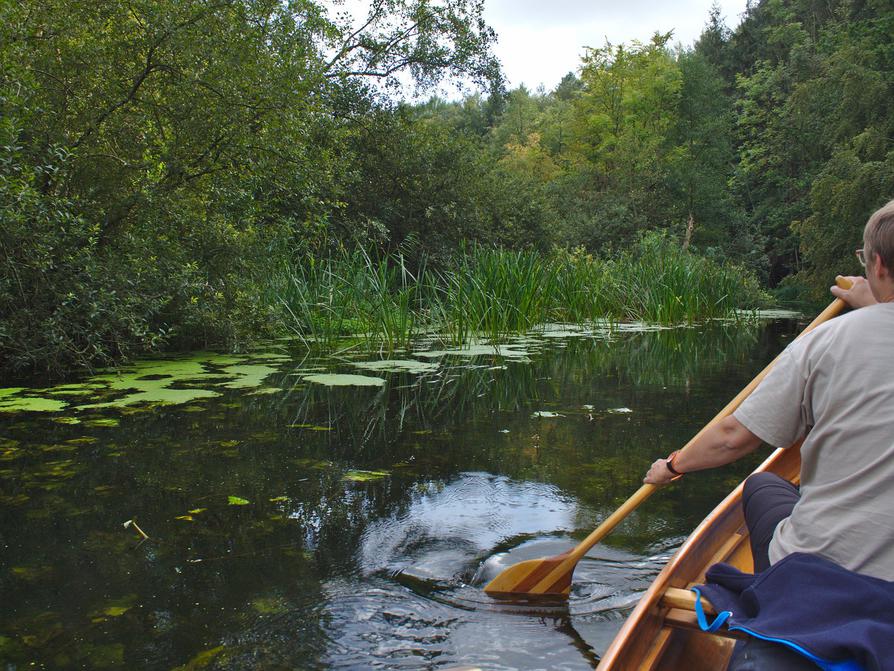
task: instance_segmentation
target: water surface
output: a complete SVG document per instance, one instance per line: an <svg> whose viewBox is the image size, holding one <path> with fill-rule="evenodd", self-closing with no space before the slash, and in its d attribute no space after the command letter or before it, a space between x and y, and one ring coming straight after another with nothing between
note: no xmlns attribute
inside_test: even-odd
<svg viewBox="0 0 894 671"><path fill-rule="evenodd" d="M689 532L760 457L721 471L694 475L652 497L577 566L570 600L554 604L507 603L486 597L481 586L504 565L566 551L635 491L651 460L681 446L780 350L797 329L793 321L648 331L627 328L580 333L560 327L515 340L510 348L392 355L385 364L347 350L336 357L293 355L284 344L244 357L204 354L146 363L89 380L87 386L0 393L0 661L5 669L283 669L440 668L469 663L488 669L592 669L638 597ZM62 401L36 412L21 408L37 397Z"/></svg>

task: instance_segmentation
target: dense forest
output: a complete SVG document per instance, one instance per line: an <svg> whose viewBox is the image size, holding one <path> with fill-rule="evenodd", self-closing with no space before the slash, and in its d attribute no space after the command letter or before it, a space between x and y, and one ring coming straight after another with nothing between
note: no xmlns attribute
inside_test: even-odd
<svg viewBox="0 0 894 671"><path fill-rule="evenodd" d="M611 257L659 240L696 257L750 272L782 300L820 298L836 272L857 272L853 251L869 213L894 195L894 9L887 0L764 0L750 4L740 25L730 30L714 9L695 45L678 46L670 33L647 42L592 47L553 91L506 87L492 49L496 36L482 19L483 0L375 0L360 25L315 0L2 0L0 18L0 368L21 373L64 372L163 349L212 345L238 346L277 333L283 321L283 282L334 255L361 250L366 260L399 258L407 273L449 266L467 245L546 255ZM461 100L408 103L400 90L410 78L417 96L447 81L465 81L471 91Z"/></svg>

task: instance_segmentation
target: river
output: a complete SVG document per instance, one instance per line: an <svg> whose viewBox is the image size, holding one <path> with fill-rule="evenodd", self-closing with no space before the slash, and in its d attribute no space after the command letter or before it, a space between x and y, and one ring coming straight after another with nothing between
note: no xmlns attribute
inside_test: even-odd
<svg viewBox="0 0 894 671"><path fill-rule="evenodd" d="M716 472L694 474L653 496L578 565L567 604L508 603L485 596L481 586L502 567L522 559L548 556L570 548L634 491L651 461L681 446L796 335L797 321L776 319L663 329L631 325L585 329L551 325L495 349L485 344L461 351L428 344L413 353L376 357L347 348L333 355L309 355L281 341L245 355L199 353L150 361L53 388L0 390L0 665L5 669L427 669L469 664L486 669L592 669L640 594L693 527L765 454Z"/></svg>

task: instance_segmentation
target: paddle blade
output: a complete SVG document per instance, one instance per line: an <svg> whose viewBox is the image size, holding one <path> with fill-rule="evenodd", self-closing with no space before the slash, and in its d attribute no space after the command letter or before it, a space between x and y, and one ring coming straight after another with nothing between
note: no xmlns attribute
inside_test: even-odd
<svg viewBox="0 0 894 671"><path fill-rule="evenodd" d="M567 564L568 553L544 559L526 560L505 569L484 587L485 592L491 595L533 595L566 596L570 593L571 581L575 563Z"/></svg>

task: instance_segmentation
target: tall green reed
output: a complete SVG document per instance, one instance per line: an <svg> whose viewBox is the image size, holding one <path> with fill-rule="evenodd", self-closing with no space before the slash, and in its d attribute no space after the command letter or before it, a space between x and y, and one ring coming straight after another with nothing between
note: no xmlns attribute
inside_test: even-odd
<svg viewBox="0 0 894 671"><path fill-rule="evenodd" d="M684 323L730 315L739 307L752 307L767 299L752 276L733 266L719 264L681 249L670 237L655 233L645 236L636 247L611 259L597 259L579 250L543 254L533 251L512 251L475 245L462 248L450 264L437 270L429 270L423 260L411 271L401 253L374 258L362 251L337 250L323 259L305 258L284 273L277 296L284 323L302 339L330 346L348 336L367 349L389 351L408 349L423 331L458 345L476 337L495 342L553 320L581 324L595 320L633 320L667 324Z"/></svg>

